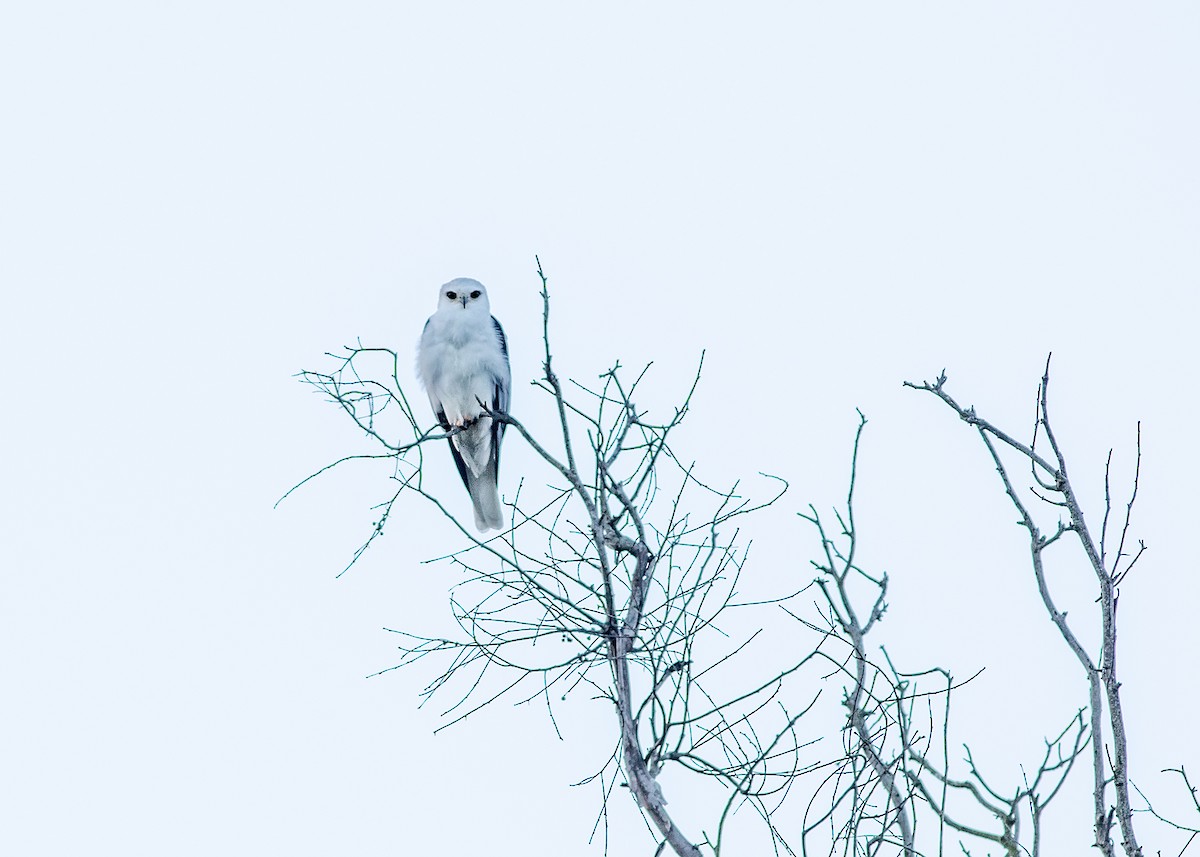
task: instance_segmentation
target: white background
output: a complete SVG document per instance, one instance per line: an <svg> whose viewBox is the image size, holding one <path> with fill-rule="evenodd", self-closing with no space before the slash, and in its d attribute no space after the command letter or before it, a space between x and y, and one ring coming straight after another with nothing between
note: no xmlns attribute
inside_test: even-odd
<svg viewBox="0 0 1200 857"><path fill-rule="evenodd" d="M440 283L459 275L482 279L511 340L515 412L533 420L541 322L533 255L552 279L560 372L588 380L612 364L655 361L647 407L669 411L704 348L708 366L679 450L720 485L768 471L793 484L777 511L754 526L753 575L808 580L815 542L794 511L842 502L857 406L870 418L859 468L863 564L892 574L891 608L878 634L906 664L987 672L956 698L956 733L1008 788L1085 697L1083 680L1037 602L1023 538L980 442L935 399L900 386L947 369L953 393L1024 437L1046 353L1054 351L1052 411L1092 514L1102 510L1104 456L1115 447L1114 484L1125 497L1139 419L1145 453L1135 533L1151 546L1121 597L1122 671L1135 780L1168 807L1179 790L1159 769L1200 760L1194 728L1197 701L1197 347L1200 204L1200 14L1192 3L754 4L52 3L11 4L0 16L0 315L4 359L0 632L0 850L7 854L584 854L599 801L597 787L569 788L601 765L616 736L603 702L570 706L560 742L543 714L501 705L435 737L440 708L416 708L428 668L364 679L397 658L384 626L447 634L451 567L419 563L456 547L456 536L420 502L401 504L387 534L350 573L335 581L389 489L381 470L349 469L314 482L274 511L273 502L297 480L359 445L348 424L291 376L356 338L410 355ZM1088 854L1087 771L1051 823L1055 854ZM610 854L652 854L655 847L619 793ZM1055 580L1084 624L1092 593L1079 567L1065 564ZM510 434L501 486L508 497L536 465ZM712 820L688 809L689 785L668 774L663 785L690 836ZM448 455L432 456L431 479L470 518ZM1142 821L1143 846L1168 853L1174 838Z"/></svg>

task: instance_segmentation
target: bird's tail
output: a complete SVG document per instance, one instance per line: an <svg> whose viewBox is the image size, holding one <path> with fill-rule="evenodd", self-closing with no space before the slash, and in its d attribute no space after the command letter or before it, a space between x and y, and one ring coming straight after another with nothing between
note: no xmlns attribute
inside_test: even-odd
<svg viewBox="0 0 1200 857"><path fill-rule="evenodd" d="M477 476L470 475L468 487L473 506L476 526L481 533L492 529L503 529L504 522L497 485L496 470L494 463Z"/></svg>

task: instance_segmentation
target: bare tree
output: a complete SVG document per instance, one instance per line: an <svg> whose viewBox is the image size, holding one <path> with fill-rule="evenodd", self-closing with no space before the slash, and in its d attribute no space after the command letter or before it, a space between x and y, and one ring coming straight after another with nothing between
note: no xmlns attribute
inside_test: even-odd
<svg viewBox="0 0 1200 857"><path fill-rule="evenodd" d="M859 445L867 421L861 414L850 469L850 484L844 512L834 510L840 537L832 539L815 507L800 515L817 529L824 556L813 561L824 602L825 625L845 644L849 655L836 665L845 678L843 702L847 715L843 730L845 754L827 780L828 808L823 814L813 812L824 791L818 788L809 803L803 832L806 848L811 833L824 831L826 840L856 853L878 854L885 845L906 856L931 852L918 848L918 820L927 816L937 827L937 854L943 854L947 828L964 837L1001 846L1007 855L1039 855L1042 815L1059 791L1086 742L1082 718L1078 716L1054 738L1046 741L1044 754L1024 788L1003 797L975 766L969 747L964 747L969 774L962 780L949 777L950 694L980 674L956 683L947 671L936 667L915 673L899 671L884 648L867 642L887 611L888 574L870 574L856 562L859 534L853 511ZM963 822L951 808L963 794L970 805L994 819L997 830ZM1028 803L1031 813L1030 835L1022 838L1019 808ZM933 710L936 702L943 708L939 715Z"/></svg>
<svg viewBox="0 0 1200 857"><path fill-rule="evenodd" d="M1111 830L1115 819L1122 833L1122 847L1127 857L1141 857L1143 851L1136 838L1129 789L1129 751L1117 670L1117 607L1119 587L1147 548L1143 542L1132 548L1129 533L1140 473L1141 447L1139 424L1135 475L1114 548L1110 541L1109 523L1114 513L1109 480L1112 450L1106 466L1104 511L1098 541L1083 511L1083 505L1068 475L1066 458L1052 427L1048 408L1049 358L1039 388L1031 443L1026 445L977 414L974 408L960 406L945 389L947 380L944 372L932 383L906 382L906 386L935 395L976 431L987 449L1029 540L1030 557L1039 595L1051 619L1087 678L1093 779L1094 845L1107 857L1116 855ZM1098 652L1089 653L1051 593L1045 571L1045 553L1066 534L1073 534L1095 576L1102 634ZM1031 484L1020 491L997 445L1012 452L1028 467ZM1048 536L1035 521L1029 497L1052 509L1059 518ZM1049 456L1037 451L1039 436L1049 445ZM1110 804L1107 790L1111 782L1115 804ZM1112 752L1104 753L1108 741Z"/></svg>
<svg viewBox="0 0 1200 857"><path fill-rule="evenodd" d="M423 447L458 432L422 427L395 372L399 357L388 349L348 347L330 372L305 372L301 375L346 413L377 449L338 460L387 461L395 487L352 565L384 530L393 507L406 492L421 496L454 522L468 545L444 557L463 573L450 595L458 636L397 633L403 640L399 667L436 654L447 659L445 668L424 692L427 697L457 693L447 710L455 724L501 698L542 700L554 720L555 701L582 686L610 701L618 738L608 765L596 774L606 794L621 779L662 842L678 855L698 855L700 843L721 854L729 818L743 805L760 815L776 851L792 853L774 819L779 802L810 763L797 725L820 693L818 680L806 688L795 680L829 635L813 634L808 648L748 682L730 682L727 675L751 676L753 671L733 663L754 649L763 625L735 640L725 628L745 627L736 614L775 609L799 596L799 588L748 602L738 597L748 546L739 546L736 520L777 502L787 483L768 477L776 490L761 504L739 496L737 484L725 490L711 488L670 448L670 436L686 417L701 370L671 416L655 423L634 402L644 371L629 381L619 364L601 375L594 386L560 382L551 356L549 289L541 267L544 353L543 374L535 386L551 398L557 417L553 441L544 441L509 413L488 412L514 429L544 464L550 485L533 500L525 482L509 507L511 525L496 537L480 541L422 482ZM725 791L724 808L709 830L685 834L668 810L658 775L670 764L711 781ZM382 380L362 363L382 356L391 372Z"/></svg>
<svg viewBox="0 0 1200 857"><path fill-rule="evenodd" d="M844 546L830 537L816 508L810 505L808 513L800 513L819 533L823 557L811 563L821 573L816 582L823 596L826 626L848 644L848 656L835 663L846 679L843 700L847 715L844 731L846 755L827 780L832 793L828 810L809 820L823 790L817 790L809 804L804 831L806 850L809 835L828 824L831 841L873 855L885 842L898 845L906 857L916 854L910 791L904 777L904 744L895 745L905 700L903 688L872 662L866 637L886 612L887 574L875 577L855 563L858 538L854 515L854 498L859 447L867 419L859 412L860 422L855 435L845 513L834 510ZM854 597L860 587L865 587L866 599Z"/></svg>
<svg viewBox="0 0 1200 857"><path fill-rule="evenodd" d="M996 775L979 770L967 745L960 761L949 754L951 696L965 685L942 668L903 671L873 639L886 614L889 577L860 567L854 505L859 445L867 422L862 416L854 440L846 502L831 528L812 505L801 514L820 539L815 577L762 595L762 579L749 569L740 520L778 502L788 487L782 479L766 477L773 489L761 503L742 496L739 485L714 489L670 446L674 431L687 418L704 359L679 404L665 419L635 405L646 369L632 376L618 363L589 384L560 380L552 360L549 286L540 266L544 354L541 377L533 384L552 403L553 426L535 431L509 413L487 412L527 443L543 471L522 481L508 507L509 527L482 541L425 485L424 448L462 430L428 427L408 403L394 350L357 345L332 356L333 368L300 375L348 416L367 442L366 450L342 458L303 481L355 460L385 466L392 487L351 567L387 528L394 506L408 495L430 504L458 528L463 546L439 558L460 570L449 597L456 633L423 634L399 629L400 668L431 657L438 665L422 696L445 700L446 729L502 699L543 704L555 731L562 702L579 689L605 701L612 711L614 741L606 763L584 781L598 782L603 798L596 828L606 824L615 787L626 786L659 846L680 855L729 852L730 819L744 808L756 813L775 854L942 855L952 840L961 849L998 847L1009 857L1042 854L1045 814L1082 755L1091 750L1094 791L1093 843L1108 857L1116 857L1110 830L1118 824L1126 857L1140 857L1133 813L1162 818L1147 799L1141 811L1131 807L1127 739L1116 669L1118 588L1146 549L1129 538L1138 472L1122 517L1113 508L1106 470L1105 509L1097 541L1071 482L1047 410L1048 366L1041 382L1032 442L1025 445L948 396L944 372L934 383L906 385L936 395L979 433L1028 534L1034 580L1051 619L1088 679L1088 704L1048 736L1015 790L995 787ZM1072 533L1095 573L1103 640L1090 654L1051 597L1043 555ZM696 830L684 831L668 806L660 774L669 768L719 789L722 808ZM833 734L807 715L838 691L843 720ZM1029 497L1061 514L1049 536L1036 523ZM1006 453L1030 466L1030 486L1019 486ZM785 645L766 642L772 631L784 633ZM1176 771L1196 800L1182 767Z"/></svg>

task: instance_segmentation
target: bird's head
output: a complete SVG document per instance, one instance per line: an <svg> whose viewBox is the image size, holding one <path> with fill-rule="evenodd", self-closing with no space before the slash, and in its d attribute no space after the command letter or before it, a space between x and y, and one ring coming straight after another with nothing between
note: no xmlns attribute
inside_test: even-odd
<svg viewBox="0 0 1200 857"><path fill-rule="evenodd" d="M438 310L462 310L489 313L489 303L486 289L479 281L469 278L457 278L440 287Z"/></svg>

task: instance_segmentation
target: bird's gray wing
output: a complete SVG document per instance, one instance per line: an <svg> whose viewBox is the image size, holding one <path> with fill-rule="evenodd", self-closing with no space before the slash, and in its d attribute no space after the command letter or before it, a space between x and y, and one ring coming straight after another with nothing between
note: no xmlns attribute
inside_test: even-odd
<svg viewBox="0 0 1200 857"><path fill-rule="evenodd" d="M449 438L447 441L450 447L456 467L465 486L466 486L469 492L471 488L471 483L468 477L469 472L466 464L455 444L453 438ZM437 407L436 412L436 416L440 426L446 431L450 431L452 427L447 419L443 409Z"/></svg>
<svg viewBox="0 0 1200 857"><path fill-rule="evenodd" d="M493 395L491 405L492 410L508 414L510 396L509 379L494 376ZM493 419L492 424L492 441L491 462L497 478L499 469L501 441L507 424ZM506 337L500 323L492 316L491 321L497 337L506 368L510 364Z"/></svg>

